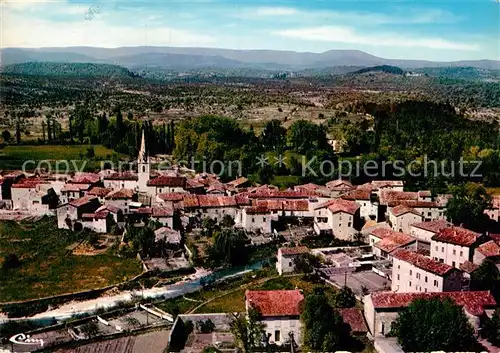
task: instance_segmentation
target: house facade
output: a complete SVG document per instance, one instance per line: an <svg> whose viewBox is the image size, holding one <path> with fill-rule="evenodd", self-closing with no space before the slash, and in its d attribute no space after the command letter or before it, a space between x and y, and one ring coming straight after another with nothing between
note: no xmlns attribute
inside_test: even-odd
<svg viewBox="0 0 500 353"><path fill-rule="evenodd" d="M482 239L481 234L461 227L452 226L447 228L440 229L431 239L430 254L431 257L436 260L457 268L466 261L472 261L475 249L480 243Z"/></svg>
<svg viewBox="0 0 500 353"><path fill-rule="evenodd" d="M371 337L383 337L389 333L393 323L397 318L400 312L410 304L414 299L423 299L438 298L443 299L448 298L454 301L458 305L462 307L473 328L477 332L480 325L481 319L485 314L491 316L497 304L495 300L489 291L468 292L420 293L405 293L379 292L373 293L364 297L364 313Z"/></svg>
<svg viewBox="0 0 500 353"><path fill-rule="evenodd" d="M398 249L393 254L392 283L391 287L392 291L400 293L411 292L441 292L460 291L462 288L462 273L458 269L427 257L418 253L402 249Z"/></svg>
<svg viewBox="0 0 500 353"><path fill-rule="evenodd" d="M251 291L247 290L245 294L245 302L247 314L250 308L253 308L259 312L262 318L261 322L265 325L265 332L270 339L270 343L274 343L281 345L288 342L291 332L296 343L300 344L301 340L300 306L304 298L303 294L298 290L280 290L258 291Z"/></svg>
<svg viewBox="0 0 500 353"><path fill-rule="evenodd" d="M287 248L278 248L276 268L280 276L285 273L293 273L295 270L295 260L300 256L308 253L309 249L304 246L299 247Z"/></svg>

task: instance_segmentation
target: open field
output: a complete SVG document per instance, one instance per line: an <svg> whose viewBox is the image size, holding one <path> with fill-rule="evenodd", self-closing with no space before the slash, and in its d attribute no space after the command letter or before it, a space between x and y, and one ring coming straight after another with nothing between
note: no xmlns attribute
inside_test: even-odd
<svg viewBox="0 0 500 353"><path fill-rule="evenodd" d="M238 289L216 299L202 306L195 311L195 313L237 312L245 311L245 302L244 295L246 290L289 290L298 288L302 290L304 294L312 293L315 288L323 288L328 297L332 298L335 291L333 287L325 285L311 283L302 279L302 275L298 275L291 277L283 277L273 278L264 282L244 288Z"/></svg>
<svg viewBox="0 0 500 353"><path fill-rule="evenodd" d="M109 158L113 155L114 151L101 145L11 145L6 147L0 151L0 157L2 158L28 160L28 159L37 160L69 160L73 159L78 160L83 159L89 147L92 146L94 149L96 159Z"/></svg>
<svg viewBox="0 0 500 353"><path fill-rule="evenodd" d="M0 150L0 169L23 169L23 164L27 161L35 161L35 163L30 163L25 166L27 170L35 169L40 161L48 161L52 167L56 167L56 161L68 161L68 171L76 170L89 171L96 169L100 166L100 160L112 160L124 157L112 150L100 145L10 145ZM90 161L87 157L87 151L91 146L93 147L95 156ZM66 163L59 163L60 172L66 172ZM40 167L47 168L47 163L44 162Z"/></svg>
<svg viewBox="0 0 500 353"><path fill-rule="evenodd" d="M0 252L2 256L2 267L4 260L4 255L13 254L19 258L20 263L17 267L6 269L1 269L0 282L0 302L25 300L104 287L108 285L125 281L142 272L141 264L137 260L120 258L109 253L93 256L75 256L70 253L69 247L82 241L82 234L57 229L54 219L44 218L38 222L30 223L0 222Z"/></svg>

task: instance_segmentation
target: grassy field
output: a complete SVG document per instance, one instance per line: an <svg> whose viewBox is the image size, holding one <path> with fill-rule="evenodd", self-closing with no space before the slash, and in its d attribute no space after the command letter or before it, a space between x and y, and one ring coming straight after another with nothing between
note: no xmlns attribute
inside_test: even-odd
<svg viewBox="0 0 500 353"><path fill-rule="evenodd" d="M330 286L312 283L302 279L302 275L298 275L291 277L278 277L274 268L265 268L228 283L220 283L208 289L170 300L157 304L158 307L174 315L188 313L194 310L194 313L240 312L245 310L245 305L244 294L247 289L254 290L268 290L291 289L300 288L305 294L313 292L315 288L323 288L327 296L333 300L335 289Z"/></svg>
<svg viewBox="0 0 500 353"><path fill-rule="evenodd" d="M77 169L92 170L100 165L99 160L110 160L122 157L112 150L100 145L10 145L0 150L0 168L5 169L21 169L25 161L48 161L51 165L55 166L55 161L68 161L71 170ZM87 151L90 146L94 148L95 157L89 161L86 155ZM36 164L30 163L25 167L31 169L36 168ZM61 163L62 172L64 172L65 165ZM47 168L46 164L40 167Z"/></svg>
<svg viewBox="0 0 500 353"><path fill-rule="evenodd" d="M81 241L82 234L57 229L55 219L45 218L35 223L0 222L0 250L2 266L0 273L0 302L23 300L81 291L105 286L127 280L142 272L141 264L137 260L120 258L109 253L93 256L76 256L71 254L68 247ZM8 254L14 254L20 259L20 266L16 268L3 269L4 256Z"/></svg>
<svg viewBox="0 0 500 353"><path fill-rule="evenodd" d="M245 303L244 294L247 289L252 290L289 290L298 288L302 290L304 294L312 293L315 288L323 288L327 296L332 299L335 292L335 289L330 286L315 284L302 280L302 275L298 275L293 277L280 277L271 279L261 284L252 285L247 288L242 288L220 297L202 306L194 312L199 313L234 312L240 312L245 310Z"/></svg>

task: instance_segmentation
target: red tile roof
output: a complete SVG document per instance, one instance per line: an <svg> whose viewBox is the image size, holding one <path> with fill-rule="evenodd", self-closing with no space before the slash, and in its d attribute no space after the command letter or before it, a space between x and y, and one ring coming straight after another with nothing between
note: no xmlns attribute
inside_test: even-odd
<svg viewBox="0 0 500 353"><path fill-rule="evenodd" d="M411 264L416 267L435 274L441 276L443 276L455 269L454 267L416 253L414 252L403 249L398 249L392 253L393 257Z"/></svg>
<svg viewBox="0 0 500 353"><path fill-rule="evenodd" d="M105 219L108 217L109 213L109 211L104 210L102 211L101 211L93 213L86 213L82 214L82 218L99 219Z"/></svg>
<svg viewBox="0 0 500 353"><path fill-rule="evenodd" d="M373 246L382 250L388 253L391 253L397 249L408 245L416 241L416 239L406 234L397 232L393 232L389 234L391 235L385 237L378 242L376 242Z"/></svg>
<svg viewBox="0 0 500 353"><path fill-rule="evenodd" d="M412 213L418 216L421 216L421 214L414 209L413 208L402 205L398 205L398 206L393 207L390 209L390 213L397 217L401 216L407 213Z"/></svg>
<svg viewBox="0 0 500 353"><path fill-rule="evenodd" d="M395 203L390 203L390 205L394 204L398 203L396 204L404 205L408 207L421 208L442 208L445 206L434 201L430 201L410 200L404 200L400 201L396 201Z"/></svg>
<svg viewBox="0 0 500 353"><path fill-rule="evenodd" d="M113 173L104 177L104 180L138 180L138 177L137 173L129 172L117 172Z"/></svg>
<svg viewBox="0 0 500 353"><path fill-rule="evenodd" d="M421 222L412 224L411 226L435 233L436 233L440 230L452 226L452 223L449 222L445 220L432 220L434 221Z"/></svg>
<svg viewBox="0 0 500 353"><path fill-rule="evenodd" d="M353 190L343 195L342 196L343 199L350 200L370 200L371 198L371 190L369 189L358 189L360 188Z"/></svg>
<svg viewBox="0 0 500 353"><path fill-rule="evenodd" d="M147 215L151 215L152 213L152 209L149 207L138 207L136 211L137 214Z"/></svg>
<svg viewBox="0 0 500 353"><path fill-rule="evenodd" d="M157 195L157 197L164 201L179 202L183 200L185 196L189 195L190 194L176 192L178 193L162 193Z"/></svg>
<svg viewBox="0 0 500 353"><path fill-rule="evenodd" d="M65 184L61 189L61 192L76 192L88 190L90 188L90 184L79 184L67 183L69 184Z"/></svg>
<svg viewBox="0 0 500 353"><path fill-rule="evenodd" d="M99 182L101 177L97 174L93 173L78 173L74 175L75 176L71 179L71 183L78 184L95 184Z"/></svg>
<svg viewBox="0 0 500 353"><path fill-rule="evenodd" d="M306 191L286 191L266 190L260 190L253 193L248 193L248 198L286 198L307 198L317 196L314 192Z"/></svg>
<svg viewBox="0 0 500 353"><path fill-rule="evenodd" d="M305 246L300 246L298 247L291 247L287 248L285 247L279 248L279 252L280 251L282 255L295 255L307 253L309 252L309 249Z"/></svg>
<svg viewBox="0 0 500 353"><path fill-rule="evenodd" d="M303 294L298 290L280 290L258 291L254 291L246 290L245 297L250 306L251 306L258 310L263 317L295 316L300 316L300 305L304 298Z"/></svg>
<svg viewBox="0 0 500 353"><path fill-rule="evenodd" d="M344 308L340 309L336 309L342 318L344 322L350 326L351 332L358 333L367 333L368 331L364 316L360 309L356 308Z"/></svg>
<svg viewBox="0 0 500 353"><path fill-rule="evenodd" d="M228 207L237 206L236 198L233 196L229 196L207 195L198 195L197 198L198 196L199 207Z"/></svg>
<svg viewBox="0 0 500 353"><path fill-rule="evenodd" d="M161 186L176 187L180 187L184 188L186 184L186 179L187 178L183 177L165 176L163 175L148 181L147 185L150 186Z"/></svg>
<svg viewBox="0 0 500 353"><path fill-rule="evenodd" d="M97 197L91 195L87 195L83 197L81 197L81 198L69 201L68 204L75 207L80 207L89 203L97 201Z"/></svg>
<svg viewBox="0 0 500 353"><path fill-rule="evenodd" d="M204 186L204 185L196 180L192 179L187 179L185 188L188 189L199 188L203 188Z"/></svg>
<svg viewBox="0 0 500 353"><path fill-rule="evenodd" d="M353 201L346 200L340 199L335 199L337 200L332 200L328 205L328 209L333 213L342 212L350 214L355 214L358 209L361 208L359 204Z"/></svg>
<svg viewBox="0 0 500 353"><path fill-rule="evenodd" d="M248 182L248 179L244 177L240 177L227 183L228 184L235 187L239 187L239 186Z"/></svg>
<svg viewBox="0 0 500 353"><path fill-rule="evenodd" d="M409 200L418 201L418 192L409 192L389 190L384 190L380 192L380 203L384 205L392 206L396 206L398 204L402 201Z"/></svg>
<svg viewBox="0 0 500 353"><path fill-rule="evenodd" d="M374 229L370 231L370 233L378 238L382 239L393 236L394 233L398 234L401 232L396 232L384 224L381 225L381 226Z"/></svg>
<svg viewBox="0 0 500 353"><path fill-rule="evenodd" d="M399 180L375 180L370 183L374 186L374 187L380 189L380 188L389 187L400 187L404 186L404 185L403 181Z"/></svg>
<svg viewBox="0 0 500 353"><path fill-rule="evenodd" d="M493 257L500 256L500 247L495 241L491 240L477 247L476 251L480 252L482 254L486 257Z"/></svg>
<svg viewBox="0 0 500 353"><path fill-rule="evenodd" d="M370 295L375 309L398 309L406 307L415 299L425 299L438 298L442 299L449 298L455 301L457 305L464 307L464 309L472 315L479 316L483 314L485 309L496 308L496 304L495 300L489 291L465 291L463 292L438 292L416 293L377 292Z"/></svg>
<svg viewBox="0 0 500 353"><path fill-rule="evenodd" d="M36 188L39 184L47 184L47 182L39 178L22 178L18 183L12 184L11 188L28 188L32 189Z"/></svg>
<svg viewBox="0 0 500 353"><path fill-rule="evenodd" d="M104 198L107 199L116 200L119 199L132 199L134 194L134 191L130 189L127 189L124 188L117 190L110 193Z"/></svg>
<svg viewBox="0 0 500 353"><path fill-rule="evenodd" d="M244 209L246 213L247 214L251 215L252 214L268 214L272 211L265 206L248 206L250 207L245 207Z"/></svg>
<svg viewBox="0 0 500 353"><path fill-rule="evenodd" d="M332 190L346 190L353 189L354 187L349 181L345 180L337 179L338 180L333 180L329 182L326 183L326 187Z"/></svg>
<svg viewBox="0 0 500 353"><path fill-rule="evenodd" d="M480 267L477 265L469 261L465 261L465 262L460 264L459 267L459 269L469 274L473 272Z"/></svg>
<svg viewBox="0 0 500 353"><path fill-rule="evenodd" d="M113 190L109 188L99 187L94 187L87 193L90 195L94 195L99 197L103 197L110 193Z"/></svg>
<svg viewBox="0 0 500 353"><path fill-rule="evenodd" d="M444 228L439 230L431 239L436 241L448 243L463 246L469 247L477 241L481 234L472 231L464 228L458 227L452 226L454 227Z"/></svg>
<svg viewBox="0 0 500 353"><path fill-rule="evenodd" d="M152 216L155 217L172 217L174 213L174 211L172 207L166 207L164 206L160 207L154 206L152 209Z"/></svg>
<svg viewBox="0 0 500 353"><path fill-rule="evenodd" d="M422 191L418 191L418 196L421 198L425 198L423 197L427 198L432 196L432 194L430 190L420 190Z"/></svg>

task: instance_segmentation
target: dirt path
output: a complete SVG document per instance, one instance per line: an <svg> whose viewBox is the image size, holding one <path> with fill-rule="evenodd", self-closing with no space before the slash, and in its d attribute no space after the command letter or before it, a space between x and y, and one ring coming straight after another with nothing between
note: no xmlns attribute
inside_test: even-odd
<svg viewBox="0 0 500 353"><path fill-rule="evenodd" d="M275 279L281 277L291 277L302 276L302 274L292 274L290 275L285 275L281 276L277 275L269 277L267 277L254 281L247 283L235 288L221 294L213 297L205 301L189 311L185 314L194 314L198 309L211 302L215 300L240 290L243 289L247 288L251 286L262 284L270 280Z"/></svg>

